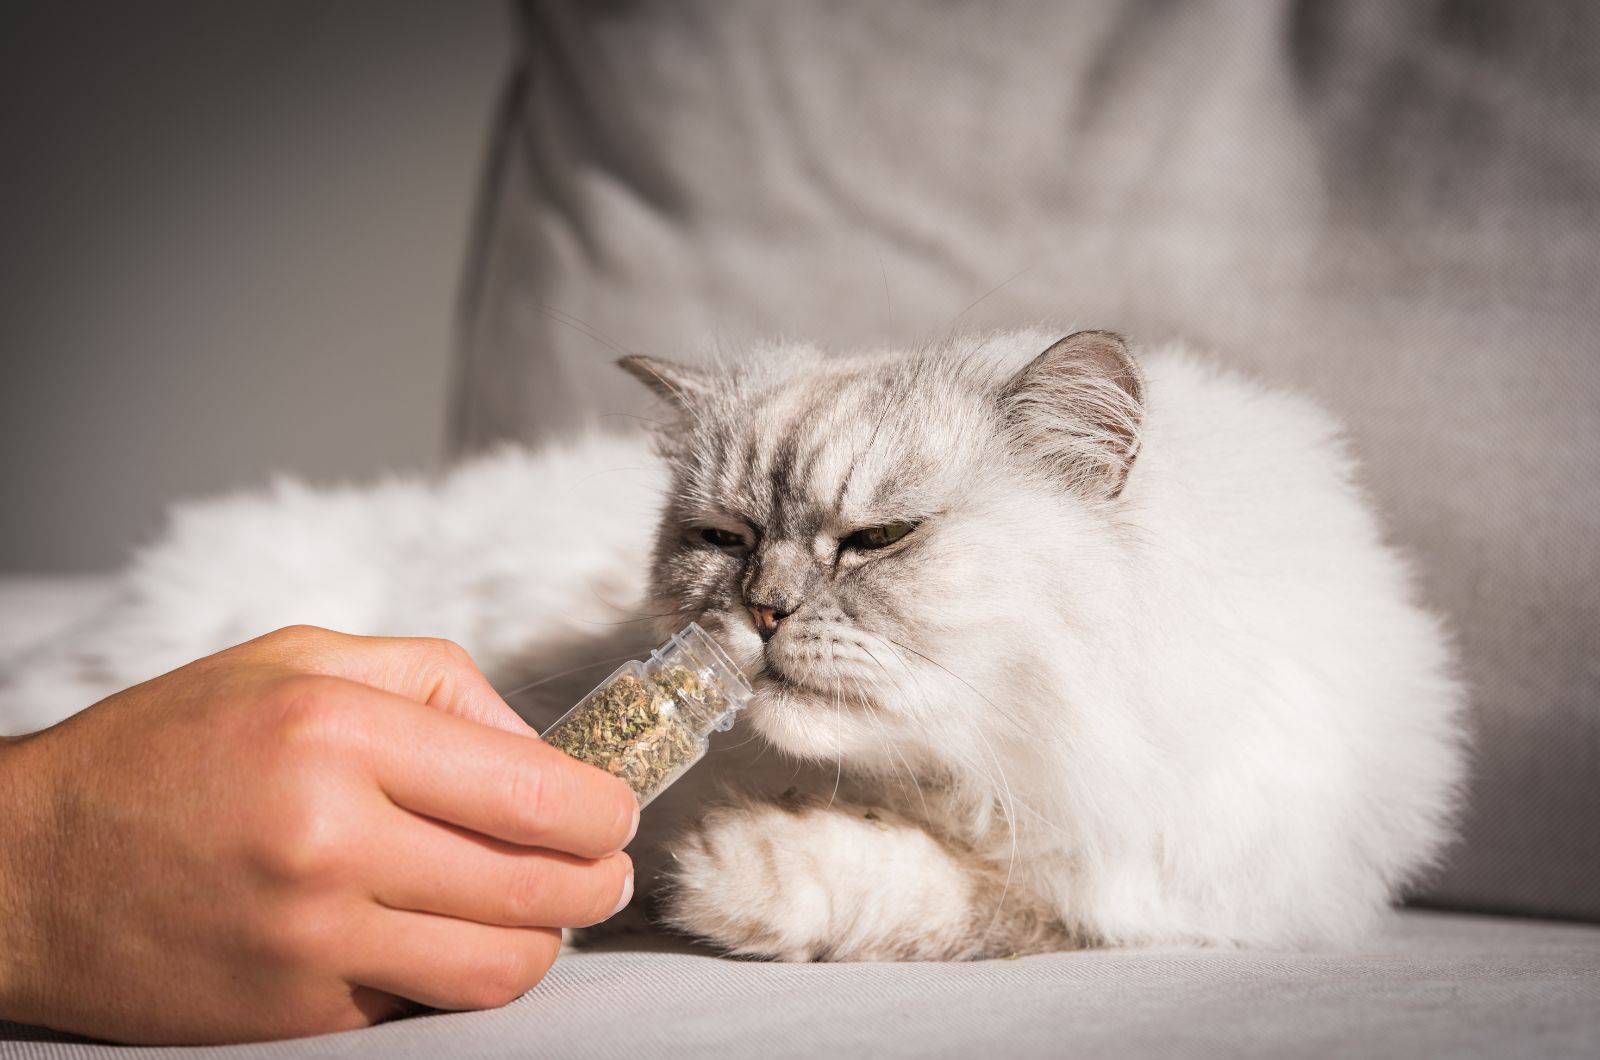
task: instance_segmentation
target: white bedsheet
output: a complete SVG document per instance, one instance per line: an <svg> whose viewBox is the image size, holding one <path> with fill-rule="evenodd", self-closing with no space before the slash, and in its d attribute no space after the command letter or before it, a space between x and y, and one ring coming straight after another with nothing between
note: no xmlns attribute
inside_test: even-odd
<svg viewBox="0 0 1600 1060"><path fill-rule="evenodd" d="M0 575L0 681L16 665L18 658L35 646L62 634L73 624L89 616L111 596L115 579L109 575ZM12 734L43 727L61 719L55 716L43 716L33 713L17 717L17 708L9 708L0 701L0 734Z"/></svg>

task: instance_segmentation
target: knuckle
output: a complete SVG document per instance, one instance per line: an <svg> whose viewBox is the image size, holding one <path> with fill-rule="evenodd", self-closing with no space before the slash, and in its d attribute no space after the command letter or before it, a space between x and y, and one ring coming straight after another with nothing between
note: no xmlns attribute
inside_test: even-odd
<svg viewBox="0 0 1600 1060"><path fill-rule="evenodd" d="M300 884L327 881L341 875L350 844L345 833L344 816L336 811L330 799L318 798L314 790L289 801L282 813L264 833L260 861L271 876Z"/></svg>
<svg viewBox="0 0 1600 1060"><path fill-rule="evenodd" d="M336 679L294 674L275 688L275 711L265 733L261 754L263 791L271 797L258 801L248 839L264 869L274 878L300 882L328 879L342 867L350 837L346 801L341 796L344 775L339 766L341 753L353 742L356 726L351 707L337 694Z"/></svg>
<svg viewBox="0 0 1600 1060"><path fill-rule="evenodd" d="M427 653L451 668L474 667L471 655L459 644L451 640L440 638L421 638L419 643Z"/></svg>
<svg viewBox="0 0 1600 1060"><path fill-rule="evenodd" d="M302 751L309 748L325 748L339 744L350 733L352 708L344 692L344 684L339 679L321 675L298 673L284 678L272 692L277 708L277 743Z"/></svg>
<svg viewBox="0 0 1600 1060"><path fill-rule="evenodd" d="M517 837L529 842L543 833L550 818L559 808L556 804L558 800L545 768L522 767L514 770L506 789L509 793L509 799L507 828Z"/></svg>
<svg viewBox="0 0 1600 1060"><path fill-rule="evenodd" d="M325 649L338 634L324 628L306 624L293 624L278 629L264 636L261 642L291 657L303 657L316 654Z"/></svg>
<svg viewBox="0 0 1600 1060"><path fill-rule="evenodd" d="M330 632L327 629L306 623L295 623L283 627L273 632L269 637L279 640L294 642L319 639Z"/></svg>
<svg viewBox="0 0 1600 1060"><path fill-rule="evenodd" d="M538 923L548 897L546 879L540 863L537 859L524 859L513 872L504 893L508 924L530 926Z"/></svg>
<svg viewBox="0 0 1600 1060"><path fill-rule="evenodd" d="M423 685L429 688L425 701L435 705L446 705L453 701L470 674L476 673L476 666L468 652L453 641L435 638L412 638L406 643L410 666Z"/></svg>

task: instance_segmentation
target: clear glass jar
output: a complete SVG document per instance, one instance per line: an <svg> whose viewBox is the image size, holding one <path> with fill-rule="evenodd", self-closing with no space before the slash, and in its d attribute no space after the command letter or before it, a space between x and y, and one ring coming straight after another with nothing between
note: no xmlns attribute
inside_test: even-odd
<svg viewBox="0 0 1600 1060"><path fill-rule="evenodd" d="M642 808L706 754L711 732L731 728L737 711L746 704L754 692L728 656L698 624L692 623L645 659L626 662L542 734L544 740L571 756L605 770L630 784Z"/></svg>

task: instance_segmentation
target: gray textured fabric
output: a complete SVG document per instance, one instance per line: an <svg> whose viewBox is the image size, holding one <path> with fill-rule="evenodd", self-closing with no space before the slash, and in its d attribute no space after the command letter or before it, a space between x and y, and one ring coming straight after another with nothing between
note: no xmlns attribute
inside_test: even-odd
<svg viewBox="0 0 1600 1060"><path fill-rule="evenodd" d="M365 1031L304 1041L216 1050L130 1049L52 1041L42 1032L0 1023L0 1060L307 1056L425 1058L513 1057L692 1058L717 1056L1032 1057L1115 1055L1120 1060L1173 1057L1324 1057L1591 1058L1600 1054L1600 927L1410 912L1376 943L1349 954L1253 954L1222 952L1084 952L965 964L788 965L735 961L699 954L665 940L642 952L650 940L613 940L611 950L565 957L535 991L502 1011L422 1017Z"/></svg>
<svg viewBox="0 0 1600 1060"><path fill-rule="evenodd" d="M1346 417L1395 536L1417 556L1425 593L1458 627L1480 732L1478 777L1464 844L1429 899L1454 906L1600 917L1600 670L1594 663L1600 565L1600 360L1595 336L1600 325L1600 4L1503 0L1199 0L1193 3L981 3L585 4L539 0L524 6L527 57L507 108L464 319L459 441L469 449L506 437L535 440L612 412L641 413L643 393L608 365L618 347L680 357L781 332L839 343L905 342L949 330L1049 318L1154 340L1184 336L1265 377L1308 389Z"/></svg>

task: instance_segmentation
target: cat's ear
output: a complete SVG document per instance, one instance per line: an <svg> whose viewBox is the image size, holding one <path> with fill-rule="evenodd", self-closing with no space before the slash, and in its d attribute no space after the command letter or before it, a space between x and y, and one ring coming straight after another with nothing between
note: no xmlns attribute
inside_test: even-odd
<svg viewBox="0 0 1600 1060"><path fill-rule="evenodd" d="M690 403L707 395L711 388L709 375L704 370L648 356L635 354L623 357L616 362L621 368L642 382L661 398L681 408L687 408Z"/></svg>
<svg viewBox="0 0 1600 1060"><path fill-rule="evenodd" d="M1111 497L1119 496L1137 455L1144 412L1144 384L1139 368L1122 336L1106 331L1079 331L1056 342L1008 380L998 393L1002 414L1019 449L1050 464L1062 477L1094 494Z"/></svg>

